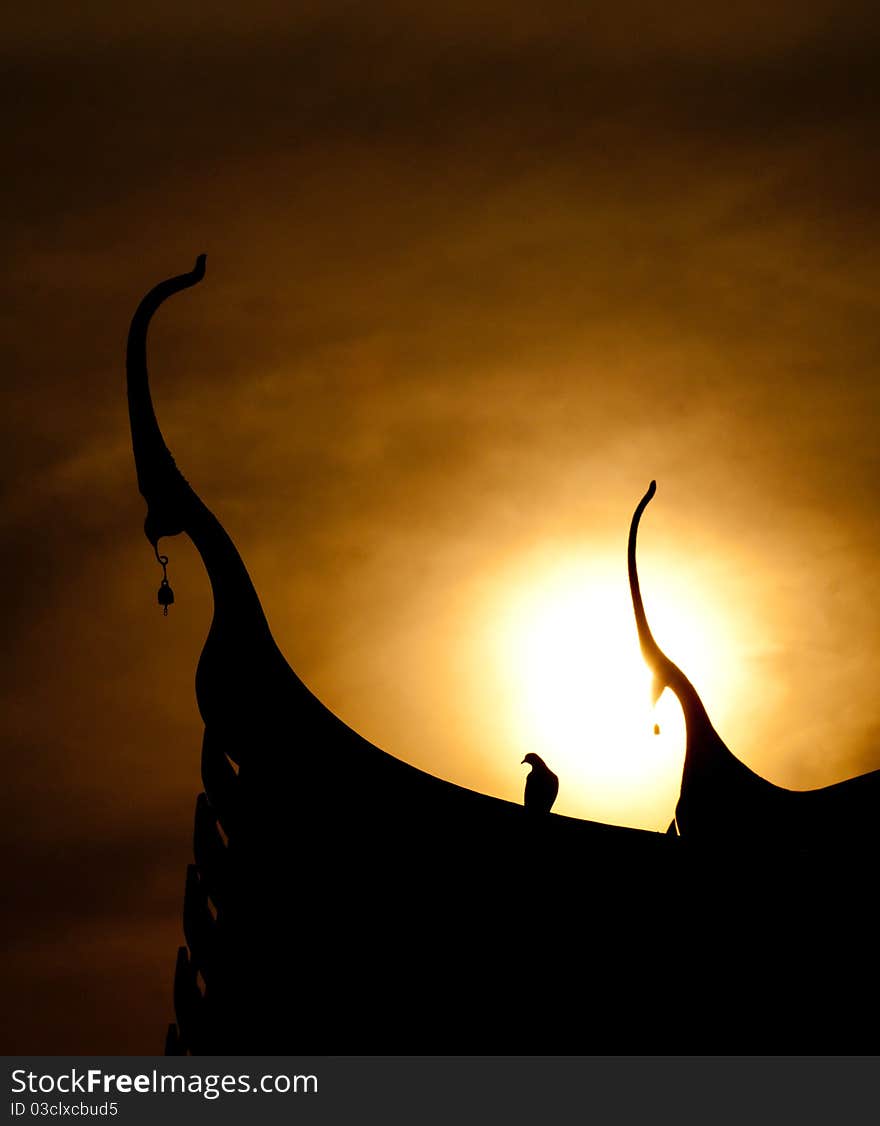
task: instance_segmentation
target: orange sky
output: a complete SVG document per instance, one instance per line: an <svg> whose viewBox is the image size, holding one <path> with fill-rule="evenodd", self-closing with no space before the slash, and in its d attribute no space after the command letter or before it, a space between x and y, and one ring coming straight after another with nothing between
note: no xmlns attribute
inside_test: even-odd
<svg viewBox="0 0 880 1126"><path fill-rule="evenodd" d="M397 4L158 4L148 17L120 2L13 12L5 20L0 110L10 174L4 178L6 403L2 516L6 543L5 800L11 851L7 1051L159 1051L168 1018L201 739L192 679L210 613L208 584L188 543L165 542L177 603L166 621L154 606L160 574L145 539L128 438L122 360L128 320L143 291L208 252L207 280L162 310L151 341L156 409L184 473L226 524L249 565L280 646L298 673L342 718L385 749L448 779L518 801L526 736L515 718L516 619L537 589L588 589L599 571L625 582L625 539L632 508L653 476L659 492L642 525L641 560L645 600L659 639L694 679L729 746L753 768L780 785L812 787L880 766L877 583L878 159L876 142L880 73L874 4L680 5L616 4L606 17L579 4L447 4L434 13ZM615 798L617 820L664 829L671 815L681 754L664 718L665 789ZM560 812L609 819L608 801L561 772ZM586 667L609 626L584 612L575 622ZM686 620L699 667L675 650L672 632Z"/></svg>

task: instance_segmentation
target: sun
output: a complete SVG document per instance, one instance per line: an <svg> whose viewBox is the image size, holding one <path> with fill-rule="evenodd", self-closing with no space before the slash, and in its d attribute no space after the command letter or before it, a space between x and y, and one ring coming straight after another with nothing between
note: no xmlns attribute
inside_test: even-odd
<svg viewBox="0 0 880 1126"><path fill-rule="evenodd" d="M673 815L681 775L685 738L683 717L675 698L667 691L654 706L651 697L651 676L640 655L627 580L618 560L589 560L556 566L511 586L498 608L493 643L499 690L506 718L505 740L523 754L535 750L561 778L560 795L554 811L632 825L665 829ZM704 684L718 673L708 648L712 621L689 590L687 599L676 601L663 597L663 582L657 582L649 603L649 615L667 651L686 667L700 669Z"/></svg>

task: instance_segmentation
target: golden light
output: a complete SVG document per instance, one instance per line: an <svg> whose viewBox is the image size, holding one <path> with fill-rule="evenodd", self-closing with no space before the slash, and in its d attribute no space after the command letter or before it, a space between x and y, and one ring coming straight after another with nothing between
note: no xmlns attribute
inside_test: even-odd
<svg viewBox="0 0 880 1126"><path fill-rule="evenodd" d="M680 783L685 741L683 718L676 699L666 691L655 707L651 700L651 678L639 650L625 569L618 558L576 560L535 571L532 566L502 587L507 593L496 602L491 637L497 697L505 718L506 754L536 751L560 777L560 793L554 811L600 820L665 830L672 817ZM654 631L663 648L694 680L707 703L722 699L732 671L724 665L732 631L697 593L681 581L662 581L676 570L666 567L658 574L655 565L645 602Z"/></svg>

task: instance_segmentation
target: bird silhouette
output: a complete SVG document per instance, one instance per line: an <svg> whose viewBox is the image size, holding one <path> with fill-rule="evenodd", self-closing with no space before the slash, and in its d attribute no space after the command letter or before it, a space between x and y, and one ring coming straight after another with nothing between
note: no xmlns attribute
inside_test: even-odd
<svg viewBox="0 0 880 1126"><path fill-rule="evenodd" d="M557 775L552 772L538 755L533 753L528 753L522 761L523 764L530 764L532 768L526 780L524 798L524 806L529 812L544 813L549 812L554 802L558 792L559 782Z"/></svg>

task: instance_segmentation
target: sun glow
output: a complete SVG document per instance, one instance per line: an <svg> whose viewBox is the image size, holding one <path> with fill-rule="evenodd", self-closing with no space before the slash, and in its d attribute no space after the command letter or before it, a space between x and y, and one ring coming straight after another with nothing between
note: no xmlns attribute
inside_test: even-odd
<svg viewBox="0 0 880 1126"><path fill-rule="evenodd" d="M507 736L522 753L537 751L561 778L556 811L620 823L665 829L672 816L680 782L685 736L683 718L676 699L667 690L655 707L651 701L651 676L640 655L627 581L618 559L605 565L594 561L552 569L515 585L500 607L494 639L498 683L508 721ZM714 622L699 606L692 590L664 596L664 584L654 578L650 599L646 594L649 618L666 651L689 671L697 670L701 688L717 683L719 671L708 648Z"/></svg>

